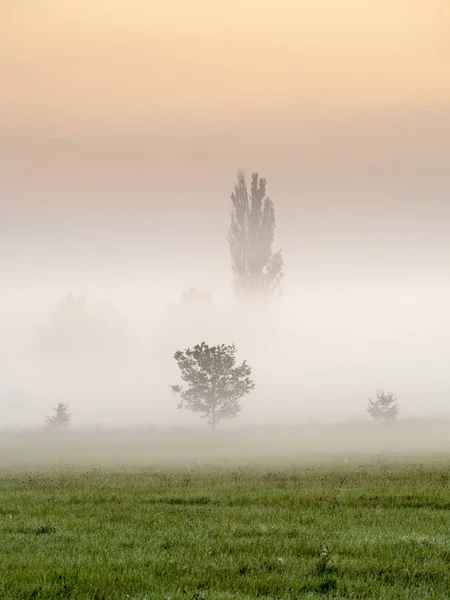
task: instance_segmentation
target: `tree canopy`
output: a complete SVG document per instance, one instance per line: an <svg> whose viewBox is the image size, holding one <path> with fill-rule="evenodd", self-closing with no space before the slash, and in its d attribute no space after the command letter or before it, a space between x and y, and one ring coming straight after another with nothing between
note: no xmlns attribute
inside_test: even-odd
<svg viewBox="0 0 450 600"><path fill-rule="evenodd" d="M370 398L367 412L375 419L385 422L391 421L395 419L398 413L398 409L397 398L391 393L387 393L383 390L377 390L377 399L374 401Z"/></svg>
<svg viewBox="0 0 450 600"><path fill-rule="evenodd" d="M181 400L177 408L186 408L195 412L201 412L214 429L220 420L235 418L241 409L239 400L255 388L254 382L250 379L251 367L244 361L236 367L236 349L234 345L225 345L209 346L203 342L191 348L176 352L174 357L181 372L181 379L188 385L184 387L177 385L170 386L173 392L179 395Z"/></svg>
<svg viewBox="0 0 450 600"><path fill-rule="evenodd" d="M53 408L55 414L51 417L47 417L46 421L48 426L52 428L59 428L68 426L70 422L70 416L68 412L68 406L60 402L54 410Z"/></svg>

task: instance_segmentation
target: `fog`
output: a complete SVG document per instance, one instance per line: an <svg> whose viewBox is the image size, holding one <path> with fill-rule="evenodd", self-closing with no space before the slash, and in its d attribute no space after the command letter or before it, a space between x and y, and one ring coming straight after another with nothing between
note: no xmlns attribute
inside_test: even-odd
<svg viewBox="0 0 450 600"><path fill-rule="evenodd" d="M0 429L38 430L58 402L69 404L72 428L150 426L208 428L198 415L179 409L168 386L180 382L173 352L201 342L233 344L252 368L256 389L242 400L242 411L234 422L220 424L224 430L272 424L366 422L368 401L380 387L398 396L400 419L449 418L450 365L450 223L448 31L447 3L376 2L368 8L353 0L343 8L332 1L264 3L257 7L230 3L180 2L157 8L134 0L130 2L45 2L45 11L2 6L0 133ZM231 207L230 196L238 167L265 177L277 224L273 250L283 250L282 300L270 307L241 306L235 299L227 237ZM210 295L209 302L186 305L181 298L191 287ZM57 316L60 303L72 295L74 311Z"/></svg>
<svg viewBox="0 0 450 600"><path fill-rule="evenodd" d="M388 253L394 242L387 232L380 234L379 260L368 243L354 241L353 248L333 244L319 229L308 240L294 234L283 218L283 201L273 195L279 224L274 246L283 248L285 263L282 299L272 307L240 306L235 299L226 239L229 204L224 188L222 235L210 236L204 212L198 211L199 222L183 236L193 238L192 248L167 228L165 244L149 238L147 248L139 237L139 222L136 218L136 238L127 224L99 227L94 231L105 236L95 247L88 228L55 229L55 236L47 235L47 223L36 223L27 241L16 233L22 254L2 255L8 285L1 299L0 382L1 428L40 429L58 401L69 404L72 428L133 426L208 427L197 414L179 410L168 385L180 382L173 352L201 342L236 344L240 361L246 359L252 368L256 389L242 401L243 410L234 422L219 425L225 429L258 425L316 422L370 421L365 408L379 387L396 393L399 401L399 419L449 417L450 380L448 376L450 323L448 309L450 297L449 283L430 276L415 268L414 248ZM72 294L75 299L85 298L86 315L68 317L63 325L52 316L62 300ZM210 295L210 300L197 304L182 301L182 294L193 287ZM129 252L122 257L114 246L116 241ZM341 225L336 221L336 236L346 237ZM197 252L196 245L205 232L202 253ZM63 328L63 339L58 339L58 326ZM299 219L299 232L307 230ZM150 262L145 267L143 249Z"/></svg>
<svg viewBox="0 0 450 600"><path fill-rule="evenodd" d="M323 424L250 426L233 429L209 429L191 426L128 428L122 426L107 429L93 428L60 432L3 432L0 438L0 471L76 471L118 469L163 469L234 468L237 476L244 473L247 467L270 469L303 468L307 470L343 468L347 471L367 466L389 470L401 465L402 469L418 470L431 461L435 467L448 459L448 421L400 421L392 427L378 427L371 424Z"/></svg>

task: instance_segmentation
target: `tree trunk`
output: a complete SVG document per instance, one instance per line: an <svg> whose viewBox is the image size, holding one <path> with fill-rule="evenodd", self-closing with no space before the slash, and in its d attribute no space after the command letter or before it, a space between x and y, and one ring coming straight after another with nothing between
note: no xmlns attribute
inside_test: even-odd
<svg viewBox="0 0 450 600"><path fill-rule="evenodd" d="M213 398L212 407L212 429L215 430L216 426L216 379L215 376L212 382L212 394Z"/></svg>

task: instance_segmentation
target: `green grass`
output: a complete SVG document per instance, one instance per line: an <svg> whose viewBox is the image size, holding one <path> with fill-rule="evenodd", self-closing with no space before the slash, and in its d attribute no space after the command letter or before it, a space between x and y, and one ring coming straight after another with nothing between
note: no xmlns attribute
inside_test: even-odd
<svg viewBox="0 0 450 600"><path fill-rule="evenodd" d="M450 459L429 457L426 463L398 460L318 462L266 466L115 468L4 471L0 478L0 599L40 599L197 599L265 598L404 599L450 599Z"/></svg>

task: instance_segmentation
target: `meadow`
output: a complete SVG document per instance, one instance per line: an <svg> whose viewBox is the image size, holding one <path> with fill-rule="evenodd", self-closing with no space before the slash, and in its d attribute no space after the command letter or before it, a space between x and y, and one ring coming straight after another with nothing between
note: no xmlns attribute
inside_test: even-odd
<svg viewBox="0 0 450 600"><path fill-rule="evenodd" d="M235 432L200 432L68 433L60 436L5 434L0 443L0 599L165 600L248 599L252 598L407 599L450 598L450 452L445 451L448 427L438 427L421 438L415 427L384 431L365 428L317 428Z"/></svg>

